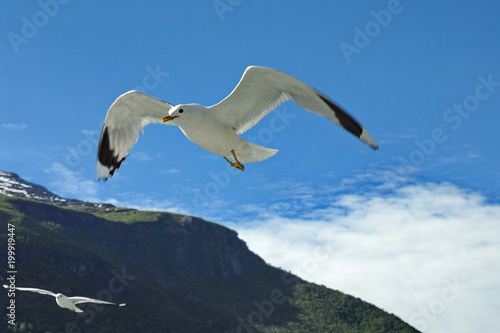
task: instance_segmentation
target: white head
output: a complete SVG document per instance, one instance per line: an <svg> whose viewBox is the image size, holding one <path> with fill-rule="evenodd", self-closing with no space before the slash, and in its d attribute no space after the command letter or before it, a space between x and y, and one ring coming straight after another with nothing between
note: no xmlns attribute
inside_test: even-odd
<svg viewBox="0 0 500 333"><path fill-rule="evenodd" d="M65 295L62 295L64 294L58 293L55 295L56 299L62 298L61 297Z"/></svg>
<svg viewBox="0 0 500 333"><path fill-rule="evenodd" d="M187 122L191 123L198 121L202 117L203 113L207 111L207 107L197 104L180 104L171 108L168 115L162 118L163 123L167 122L172 121L172 124L179 125L179 126Z"/></svg>

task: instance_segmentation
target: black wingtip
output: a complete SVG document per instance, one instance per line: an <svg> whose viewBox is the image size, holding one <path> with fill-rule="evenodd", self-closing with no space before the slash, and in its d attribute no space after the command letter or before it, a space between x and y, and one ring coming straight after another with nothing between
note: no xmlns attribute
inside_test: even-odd
<svg viewBox="0 0 500 333"><path fill-rule="evenodd" d="M102 177L100 177L97 179L105 181L114 174L115 170L119 168L121 164L125 159L125 157L118 159L118 157L115 153L113 149L111 149L109 135L107 126L105 126L102 131L99 143L98 150L98 161L101 165L109 170L109 175Z"/></svg>
<svg viewBox="0 0 500 333"><path fill-rule="evenodd" d="M361 125L346 111L327 97L318 92L317 93L318 95L324 103L328 105L333 112L335 113L335 117L339 120L341 126L348 131L359 138L360 138L363 133L363 129Z"/></svg>
<svg viewBox="0 0 500 333"><path fill-rule="evenodd" d="M379 146L367 130L363 128L359 122L345 110L334 102L322 94L316 91L317 94L326 105L333 111L341 126L348 131L357 137L368 145L374 150L378 150Z"/></svg>

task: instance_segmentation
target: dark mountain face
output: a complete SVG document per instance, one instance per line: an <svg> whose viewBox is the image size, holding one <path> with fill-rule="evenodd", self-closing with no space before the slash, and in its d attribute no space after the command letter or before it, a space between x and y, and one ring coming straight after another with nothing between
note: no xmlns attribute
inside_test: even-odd
<svg viewBox="0 0 500 333"><path fill-rule="evenodd" d="M0 180L4 185L0 187L5 194L19 193L15 196L0 195L0 244L7 244L9 226L15 228L15 274L6 274L7 269L0 271L4 282L13 275L17 287L36 287L63 293L68 296L84 296L128 304L124 307L108 307L92 304L81 305L84 313L76 314L57 306L53 297L19 291L15 293L15 327L7 323L10 317L3 316L2 327L8 331L48 332L417 332L398 318L354 297L320 286L306 282L291 274L268 265L259 257L250 251L235 231L198 218L168 213L138 211L133 209L102 207L97 204L60 204L63 199L34 184L27 183L18 177L1 173ZM1 297L0 305L5 309L12 297ZM0 256L7 259L6 246L0 246ZM6 191L5 186L15 190Z"/></svg>

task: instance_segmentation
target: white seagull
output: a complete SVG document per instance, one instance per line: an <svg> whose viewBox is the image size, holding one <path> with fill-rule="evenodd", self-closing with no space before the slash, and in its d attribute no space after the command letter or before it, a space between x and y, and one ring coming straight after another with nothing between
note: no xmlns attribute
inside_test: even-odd
<svg viewBox="0 0 500 333"><path fill-rule="evenodd" d="M258 162L266 159L276 154L278 150L263 147L242 139L239 135L251 128L265 116L285 101L292 100L301 107L309 111L327 118L351 133L374 149L379 147L370 134L346 111L330 99L307 84L289 75L274 69L262 67L250 66L245 71L238 84L228 96L218 103L209 107L197 104L180 104L176 106L137 91L130 91L118 97L108 110L99 141L97 161L97 179L107 179L114 174L128 155L146 125L153 123L164 123L178 126L189 140L210 152L225 158L234 167L244 171L243 163Z"/></svg>
<svg viewBox="0 0 500 333"><path fill-rule="evenodd" d="M50 291L42 289L34 288L15 287L16 290L27 291L34 292L55 297L57 304L62 308L66 308L74 312L84 312L80 309L75 304L86 303L93 303L110 305L119 306L125 306L125 303L118 304L90 298L77 296L73 297L68 297L60 293L54 293ZM4 284L3 287L9 289L10 287Z"/></svg>

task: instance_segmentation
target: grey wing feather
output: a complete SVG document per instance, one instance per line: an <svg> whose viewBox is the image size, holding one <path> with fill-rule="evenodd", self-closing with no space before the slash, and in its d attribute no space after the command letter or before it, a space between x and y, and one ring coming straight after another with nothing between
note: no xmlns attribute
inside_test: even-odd
<svg viewBox="0 0 500 333"><path fill-rule="evenodd" d="M161 123L162 118L167 115L173 104L168 103L145 94L138 91L130 91L117 98L108 110L99 141L97 161L97 171L98 179L108 179L119 167L137 141L145 126L151 123Z"/></svg>
<svg viewBox="0 0 500 333"><path fill-rule="evenodd" d="M74 304L86 303L90 302L91 303L103 304L119 306L123 306L126 304L122 303L118 304L119 303L114 303L86 297L82 297L77 296L73 297L68 297L69 300L73 301Z"/></svg>
<svg viewBox="0 0 500 333"><path fill-rule="evenodd" d="M41 294L48 295L55 297L56 295L56 294L50 291L42 289L36 288L35 288L16 287L15 288L16 290L33 292ZM9 288L7 285L3 285L4 288Z"/></svg>
<svg viewBox="0 0 500 333"><path fill-rule="evenodd" d="M234 90L220 102L210 107L211 111L222 122L235 129L238 134L242 133L254 126L257 122L281 104L290 99L294 101L301 107L309 111L327 118L350 132L375 149L378 147L375 141L367 131L346 111L330 99L305 83L289 75L273 69L262 67L251 66L247 68Z"/></svg>

